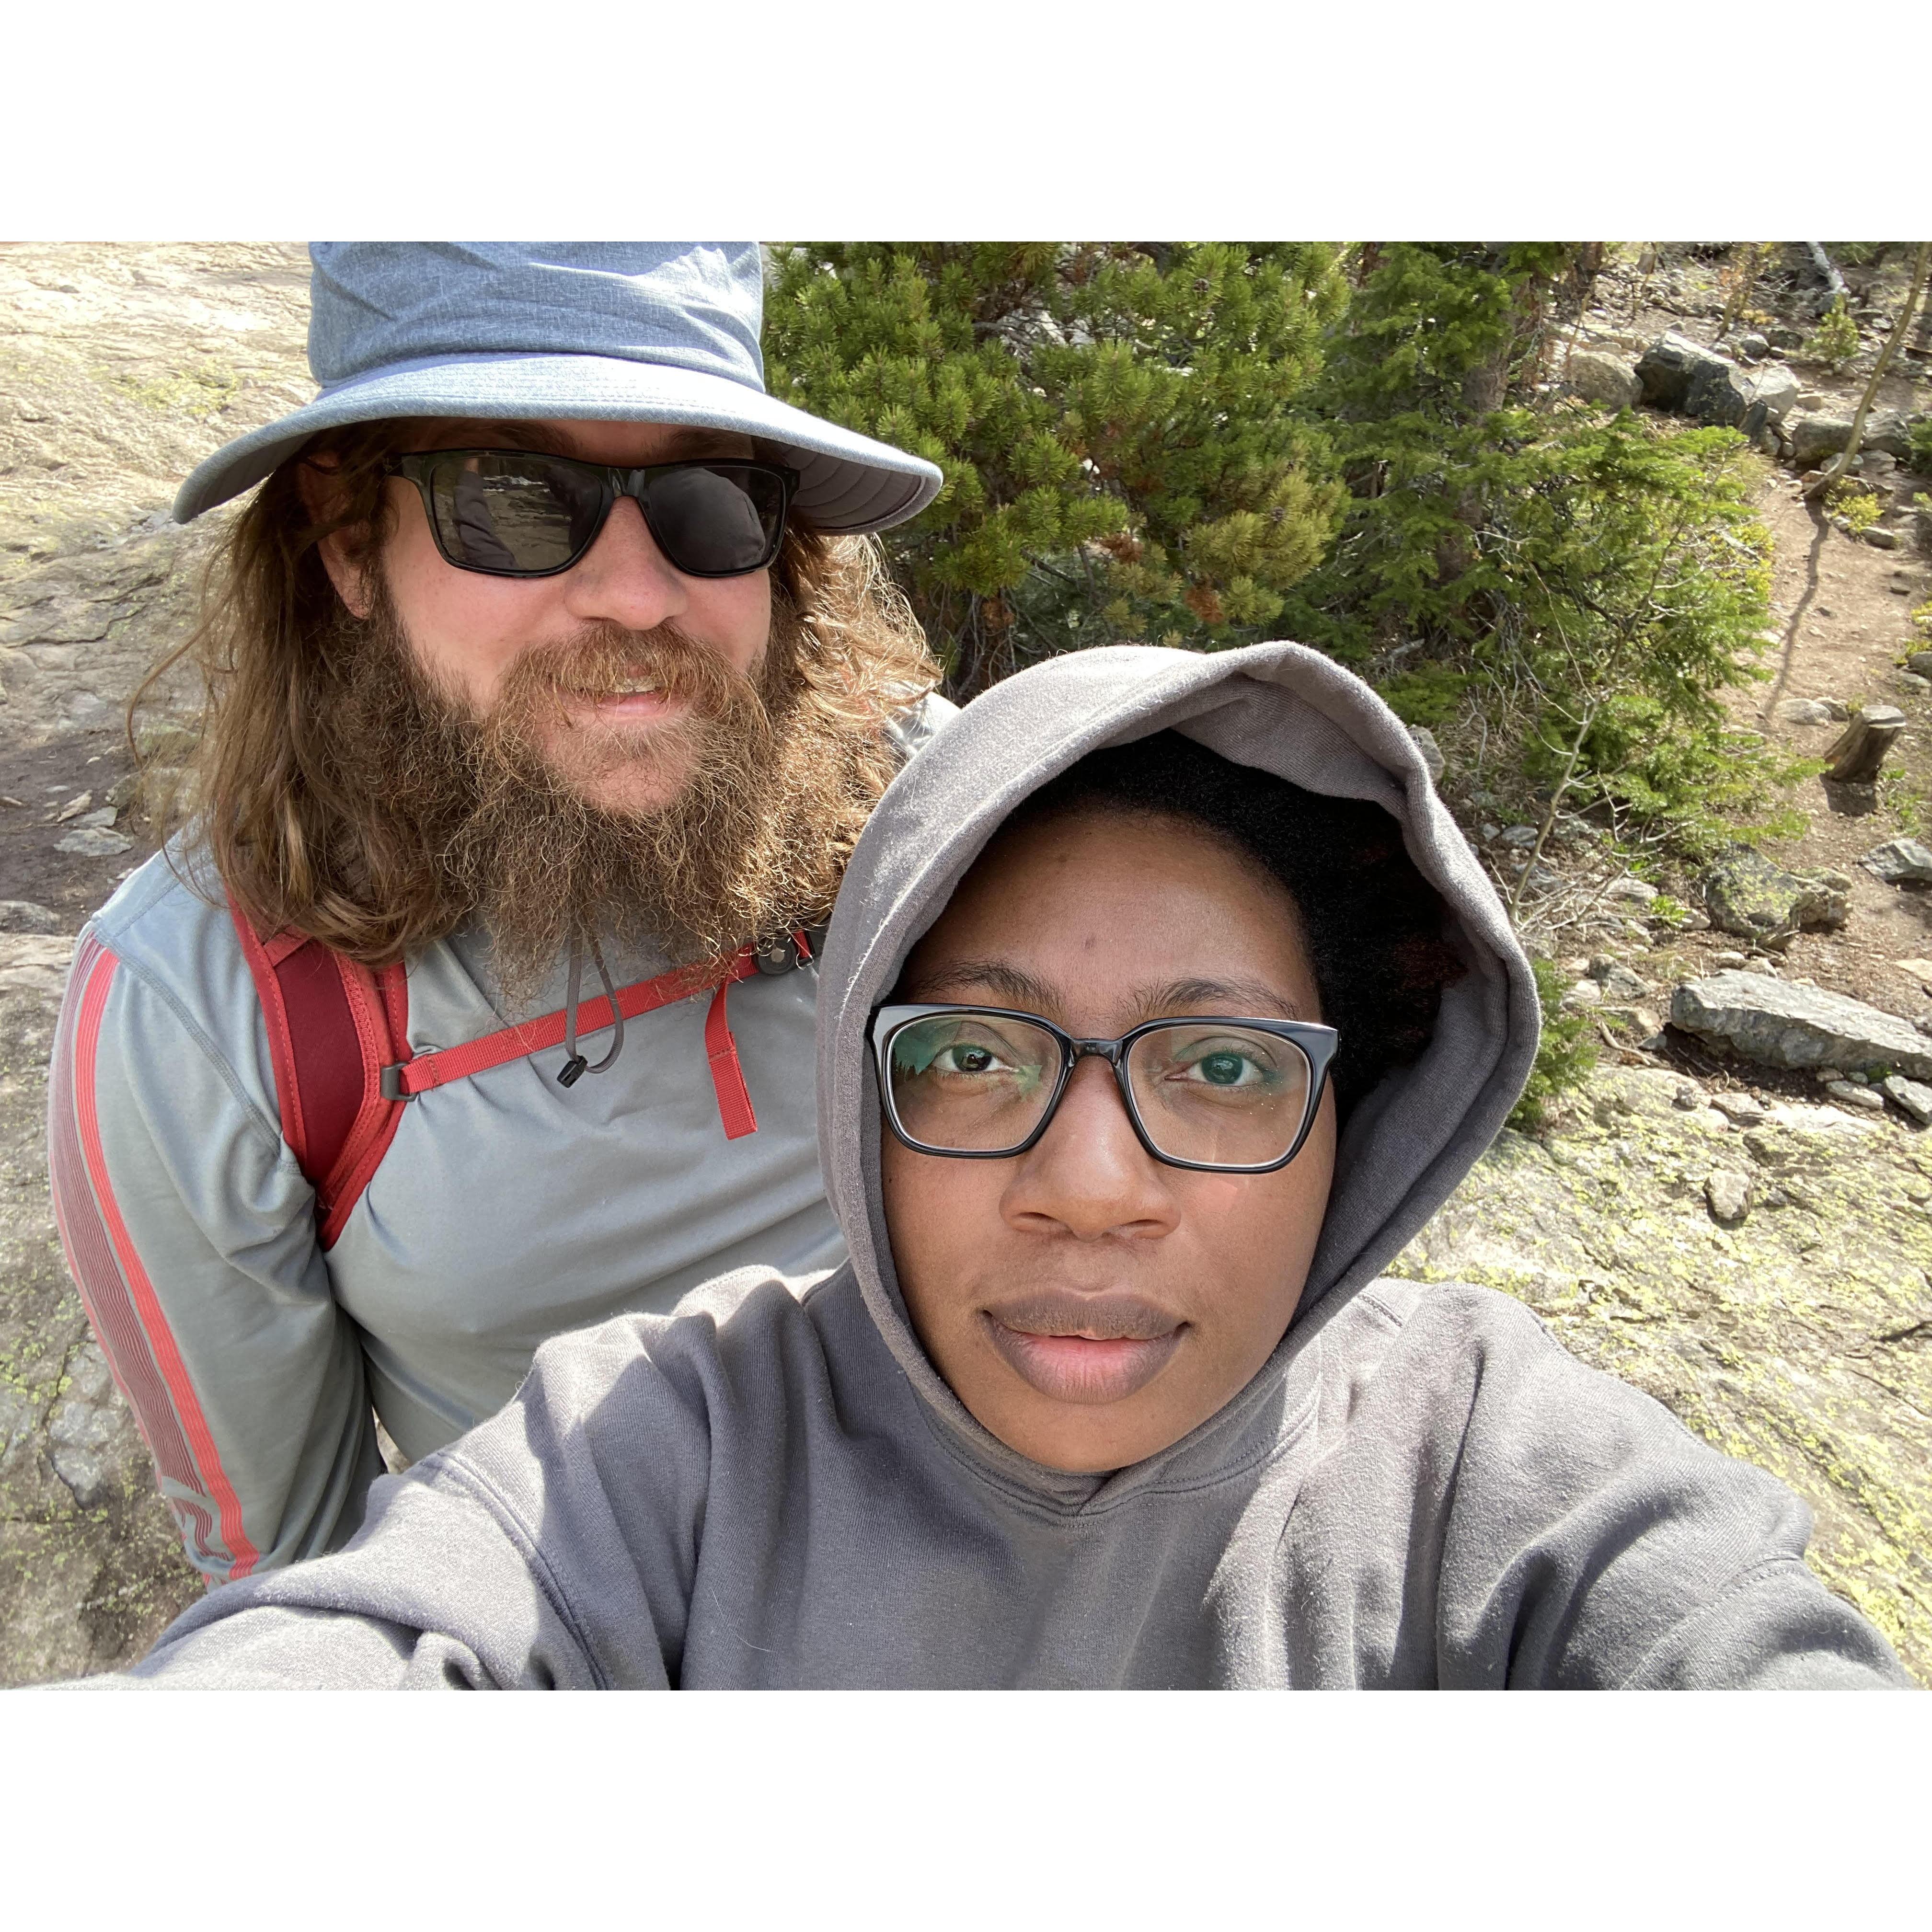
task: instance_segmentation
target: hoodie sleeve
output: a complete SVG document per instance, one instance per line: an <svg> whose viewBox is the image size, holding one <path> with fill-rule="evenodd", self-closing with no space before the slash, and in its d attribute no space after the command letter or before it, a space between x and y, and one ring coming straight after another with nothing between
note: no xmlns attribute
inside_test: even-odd
<svg viewBox="0 0 1932 1932"><path fill-rule="evenodd" d="M50 1157L54 1204L66 1257L100 1343L134 1413L190 1559L211 1582L219 1582L329 1550L354 1531L368 1482L381 1471L358 1335L336 1304L314 1228L313 1190L215 1039L186 1004L124 961L92 928L82 936L58 1025L50 1084ZM234 1016L236 1024L254 1024L254 1008Z"/></svg>
<svg viewBox="0 0 1932 1932"><path fill-rule="evenodd" d="M1397 1570L1372 1561L1355 1602L1376 1601L1383 1613L1355 1622L1362 1681L1433 1681L1445 1687L1586 1688L1910 1688L1911 1681L1878 1631L1821 1584L1803 1562L1811 1517L1804 1502L1765 1472L1699 1442L1655 1401L1570 1358L1521 1305L1486 1290L1441 1286L1424 1292L1349 1432L1373 1448L1357 1462L1352 1521L1380 1488L1374 1508L1404 1531L1408 1559Z"/></svg>
<svg viewBox="0 0 1932 1932"><path fill-rule="evenodd" d="M227 1586L183 1614L131 1672L86 1684L193 1688L664 1688L676 1682L710 1488L710 1440L704 1374L674 1359L668 1370L651 1358L651 1343L679 1324L628 1317L544 1345L518 1394L499 1414L400 1478L376 1481L363 1529L338 1554ZM670 1336L668 1354L716 1358L706 1324Z"/></svg>

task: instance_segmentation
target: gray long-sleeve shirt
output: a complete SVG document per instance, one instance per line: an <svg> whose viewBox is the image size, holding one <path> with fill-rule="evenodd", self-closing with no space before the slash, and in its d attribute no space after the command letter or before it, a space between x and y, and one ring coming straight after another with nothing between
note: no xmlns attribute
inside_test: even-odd
<svg viewBox="0 0 1932 1932"><path fill-rule="evenodd" d="M327 1254L318 1243L312 1188L283 1138L266 1022L220 886L203 858L160 854L130 877L82 933L55 1046L49 1112L52 1188L68 1254L102 1346L142 1428L191 1561L214 1581L276 1567L340 1545L357 1526L368 1482L381 1471L371 1407L408 1458L421 1458L494 1412L513 1393L542 1340L625 1310L665 1310L693 1285L754 1262L806 1277L838 1263L844 1248L818 1168L813 1101L816 970L747 979L730 990L728 1011L758 1130L728 1140L706 1056L706 994L628 1021L623 1052L608 1072L559 1087L561 1046L514 1060L411 1101L379 1168ZM408 1038L416 1054L466 1042L564 1004L563 964L520 1010L501 1006L480 935L460 931L408 962ZM896 728L908 753L926 741L954 707L928 698ZM612 957L620 984L658 974L662 959Z"/></svg>
<svg viewBox="0 0 1932 1932"><path fill-rule="evenodd" d="M695 1685L1894 1685L1908 1682L1881 1636L1804 1568L1809 1513L1772 1478L1696 1442L1654 1402L1570 1359L1520 1305L1483 1288L1388 1282L1378 1270L1453 1189L1508 1114L1536 1046L1534 986L1492 889L1436 799L1412 742L1367 688L1313 652L1280 645L1216 656L1130 648L1088 652L1028 671L978 700L892 786L854 854L821 970L819 1100L823 1163L850 1259L812 1287L748 1270L693 1292L670 1316L633 1316L548 1344L504 1412L373 1494L368 1523L343 1553L224 1588L179 1620L134 1676L164 1684ZM1361 1102L1349 1119L1302 1306L1269 1361L1228 1404L1167 1450L1110 1474L1070 1474L1032 1463L981 1427L940 1377L912 1330L894 1274L878 1180L879 1111L863 1044L867 1018L974 857L1018 802L1089 749L1167 728L1316 790L1377 800L1401 820L1411 856L1445 898L1468 974L1447 992L1430 1048Z"/></svg>

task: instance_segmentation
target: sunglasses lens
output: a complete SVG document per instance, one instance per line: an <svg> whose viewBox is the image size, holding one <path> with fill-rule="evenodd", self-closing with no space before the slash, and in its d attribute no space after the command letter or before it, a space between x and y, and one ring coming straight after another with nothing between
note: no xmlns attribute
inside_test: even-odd
<svg viewBox="0 0 1932 1932"><path fill-rule="evenodd" d="M595 474L537 455L500 452L458 452L435 464L430 472L430 500L444 554L470 568L500 574L540 574L562 569L576 560L596 535L604 500L602 484Z"/></svg>
<svg viewBox="0 0 1932 1932"><path fill-rule="evenodd" d="M1282 1159L1301 1132L1313 1088L1312 1067L1301 1048L1288 1040L1264 1032L1214 1023L1181 1022L1145 1034L1132 1045L1127 1059L1129 1082L1142 1125L1156 1148L1173 1159L1231 1167L1262 1167Z"/></svg>
<svg viewBox="0 0 1932 1932"><path fill-rule="evenodd" d="M1017 1148L1038 1125L1052 1098L1060 1067L1060 1048L1052 1035L1023 1021L991 1013L953 1012L908 1022L891 1033L886 1050L891 1101L899 1126L910 1139L927 1148L964 1152L994 1153Z"/></svg>
<svg viewBox="0 0 1932 1932"><path fill-rule="evenodd" d="M782 532L784 508L784 487L777 476L759 469L721 464L679 468L653 477L648 488L648 514L652 535L672 566L688 574L706 576L739 575L770 562Z"/></svg>

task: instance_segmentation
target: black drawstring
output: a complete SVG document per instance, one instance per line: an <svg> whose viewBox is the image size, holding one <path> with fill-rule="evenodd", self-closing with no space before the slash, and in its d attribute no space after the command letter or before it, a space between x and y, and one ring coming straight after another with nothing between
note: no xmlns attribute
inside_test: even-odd
<svg viewBox="0 0 1932 1932"><path fill-rule="evenodd" d="M618 1006L616 995L594 934L583 935L573 926L568 959L566 1023L566 1060L557 1075L558 1083L567 1089L586 1072L599 1073L608 1069L622 1052L625 1036L625 1019ZM591 956L610 1006L615 1035L609 1050L596 1064L590 1064L578 1051L577 1032L580 986L581 938L587 937Z"/></svg>

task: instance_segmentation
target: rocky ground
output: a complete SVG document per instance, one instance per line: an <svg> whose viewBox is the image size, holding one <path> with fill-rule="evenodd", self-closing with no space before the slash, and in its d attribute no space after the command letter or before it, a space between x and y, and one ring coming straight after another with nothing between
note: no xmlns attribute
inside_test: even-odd
<svg viewBox="0 0 1932 1932"><path fill-rule="evenodd" d="M1905 729L1869 790L1794 782L1804 836L1766 850L1776 875L1750 884L1652 866L1636 880L1586 820L1564 820L1543 856L1527 926L1573 981L1569 1003L1600 1035L1604 1063L1534 1135L1508 1132L1398 1264L1398 1271L1485 1281L1525 1298L1577 1354L1651 1393L1706 1438L1772 1470L1812 1504L1818 1574L1884 1628L1922 1680L1932 1681L1932 1156L1912 1093L1932 1106L1932 886L1885 881L1859 862L1878 845L1932 831L1932 685L1900 669L1932 573L1911 499L1932 486L1875 448L1861 465L1883 509L1875 543L1799 500L1798 426L1848 416L1895 302L1898 266L1850 278L1864 339L1858 358L1837 373L1802 356L1818 288L1798 250L1772 256L1738 326L1722 334L1726 258L1686 248L1645 260L1632 248L1614 251L1568 364L1576 386L1641 386L1637 362L1666 332L1736 350L1698 394L1718 410L1763 400L1762 512L1777 546L1769 680L1738 696L1738 721L1808 758L1822 755L1858 706L1897 706ZM98 1670L133 1658L197 1588L62 1264L47 1200L44 1136L46 1054L74 934L152 843L119 720L124 698L157 654L184 634L211 530L177 531L164 514L176 483L203 454L305 397L306 263L292 247L0 246L0 1683ZM1454 744L1444 786L1507 886L1526 859L1522 827L1459 784ZM166 686L142 740L152 792L191 741L192 692ZM1902 418L1932 403L1924 332L1898 358L1880 402ZM1868 1020L1804 1002L1829 993L1876 1010Z"/></svg>

